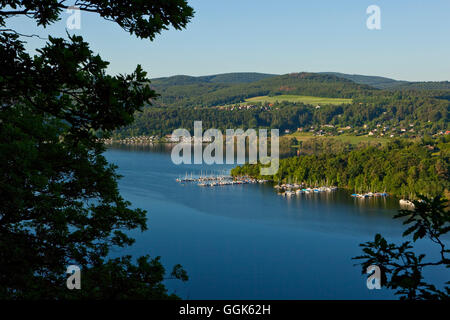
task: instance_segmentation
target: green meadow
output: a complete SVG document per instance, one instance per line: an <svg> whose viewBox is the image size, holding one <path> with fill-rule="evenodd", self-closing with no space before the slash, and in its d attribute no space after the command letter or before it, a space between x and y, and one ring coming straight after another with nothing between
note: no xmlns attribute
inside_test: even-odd
<svg viewBox="0 0 450 320"><path fill-rule="evenodd" d="M319 139L338 140L344 143L352 144L353 145L357 145L362 142L367 143L367 142L371 143L374 142L384 144L389 141L389 138L385 138L373 137L365 135L360 136L350 135L345 134L334 136L315 136L311 133L303 133L297 132L284 136L294 138L298 141L306 141L314 138Z"/></svg>

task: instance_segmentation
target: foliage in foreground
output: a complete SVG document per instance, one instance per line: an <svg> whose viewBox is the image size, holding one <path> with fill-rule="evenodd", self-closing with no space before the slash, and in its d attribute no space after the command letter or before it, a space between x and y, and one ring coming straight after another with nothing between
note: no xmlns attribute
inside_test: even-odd
<svg viewBox="0 0 450 320"><path fill-rule="evenodd" d="M62 10L73 4L66 1L41 0L37 1L1 1L0 9L0 204L0 299L70 299L74 298L119 299L177 298L169 293L163 284L166 272L159 258L139 257L136 265L129 256L109 259L111 247L120 248L133 244L134 240L127 235L128 229L146 230L146 212L140 209L132 209L129 202L122 198L118 189L116 167L108 163L103 155L104 147L93 132L108 132L133 121L133 114L157 94L147 85L148 79L139 65L131 75L110 76L106 74L107 63L91 51L81 37L71 35L68 40L50 37L47 43L32 57L26 51L20 34L6 26L8 18L20 15L31 17L40 25L46 26L57 20ZM178 29L185 27L193 12L184 0L115 2L109 1L76 1L82 11L96 12L105 19L114 21L127 31L140 37L151 39L162 30L172 26ZM66 269L69 264L81 267L81 290L70 291L66 287ZM176 264L170 277L187 281L187 274Z"/></svg>
<svg viewBox="0 0 450 320"><path fill-rule="evenodd" d="M408 210L400 210L394 218L404 218L403 224L409 227L404 231L403 236L413 235L413 242L407 241L399 245L389 243L380 234L376 235L374 240L359 245L363 248L364 255L353 258L361 261L362 271L364 275L368 266L375 265L381 269L381 285L389 289L393 289L400 299L417 300L442 299L450 300L450 280L444 283L441 289L425 281L423 273L425 268L450 268L450 251L446 246L443 236L450 231L450 215L447 202L438 196L433 199L421 197L421 201L414 201L415 207L414 211ZM439 255L436 261L426 261L426 254L417 255L414 251L413 243L421 239L429 239L439 248Z"/></svg>

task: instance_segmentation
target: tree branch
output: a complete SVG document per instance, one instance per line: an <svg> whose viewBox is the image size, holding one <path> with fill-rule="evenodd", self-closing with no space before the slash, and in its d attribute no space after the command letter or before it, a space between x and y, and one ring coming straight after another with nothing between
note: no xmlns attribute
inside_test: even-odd
<svg viewBox="0 0 450 320"><path fill-rule="evenodd" d="M43 38L36 34L33 34L29 35L20 33L12 29L0 29L0 32L11 32L20 36L29 37L36 37L42 40L48 40L48 38Z"/></svg>
<svg viewBox="0 0 450 320"><path fill-rule="evenodd" d="M67 9L71 9L75 7L81 11L84 11L94 13L98 13L98 10L96 9L89 9L85 6L71 6L63 5L60 3L59 5L58 3L58 8Z"/></svg>
<svg viewBox="0 0 450 320"><path fill-rule="evenodd" d="M20 11L0 11L0 15L9 15L24 14L24 15L29 14L34 14L37 12L30 12L27 10L22 10Z"/></svg>

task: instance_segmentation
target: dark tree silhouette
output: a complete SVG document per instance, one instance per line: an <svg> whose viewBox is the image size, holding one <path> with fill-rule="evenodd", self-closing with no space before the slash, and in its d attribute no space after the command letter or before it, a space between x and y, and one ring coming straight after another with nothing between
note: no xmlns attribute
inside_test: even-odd
<svg viewBox="0 0 450 320"><path fill-rule="evenodd" d="M114 22L130 33L142 38L152 39L161 31L171 26L177 29L184 28L193 15L193 9L183 0L64 1L48 0L25 1L8 0L0 2L0 204L0 298L15 299L126 298L134 299L157 298L177 298L169 293L162 282L165 278L165 271L159 258L140 257L135 265L129 256L113 259L107 258L111 246L123 247L132 244L134 240L125 234L128 229L146 230L146 211L132 208L119 194L115 169L103 156L104 147L97 138L107 136L110 131L132 122L134 113L157 94L150 89L145 73L139 65L131 75L109 76L105 71L108 63L93 53L80 36L70 36L68 40L50 37L46 45L33 56L26 52L22 36L8 26L8 18L21 15L34 19L38 25L46 26L58 20L62 10L75 4L82 10L97 13L102 17ZM78 265L82 272L82 290L71 290L66 289L66 267L72 264ZM187 280L186 272L177 264L171 274L172 278Z"/></svg>
<svg viewBox="0 0 450 320"><path fill-rule="evenodd" d="M400 299L416 300L441 299L449 300L450 296L450 280L443 284L444 289L438 289L435 285L424 282L423 269L433 267L450 268L449 250L441 237L450 231L450 215L447 202L440 197L429 199L421 196L419 201L414 201L414 210L400 210L394 218L404 218L403 224L410 225L404 232L403 236L413 235L413 242L426 237L439 247L439 258L435 261L426 261L426 254L417 255L414 251L411 241L407 241L399 245L387 242L380 234L376 235L374 241L364 243L360 245L363 249L364 255L353 258L361 261L363 275L369 265L377 265L381 272L381 285L387 288L395 290L395 294L400 296Z"/></svg>

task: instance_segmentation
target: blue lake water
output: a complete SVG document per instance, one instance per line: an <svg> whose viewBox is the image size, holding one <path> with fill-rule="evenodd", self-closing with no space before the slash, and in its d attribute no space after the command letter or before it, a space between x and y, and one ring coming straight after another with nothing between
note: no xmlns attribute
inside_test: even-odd
<svg viewBox="0 0 450 320"><path fill-rule="evenodd" d="M186 269L190 278L186 283L171 279L165 282L170 291L185 299L393 299L393 293L385 289L369 291L366 286L366 275L361 275L361 270L351 258L360 254L359 243L371 240L377 232L381 233L390 241L401 242L402 222L391 219L398 209L398 199L352 199L346 191L298 196L288 199L277 195L271 185L240 185L206 188L191 184L176 183L175 179L188 173L222 173L231 169L231 165L176 165L171 162L169 146L161 146L152 148L109 148L105 155L109 161L119 166L118 172L124 177L118 182L122 196L136 207L148 210L148 230L144 232L131 231L136 243L129 248L114 251L112 255L132 254L136 256L147 254L161 257L163 263L170 272L172 266L179 263ZM426 275L432 280L442 280L446 273L436 272ZM418 245L426 253L434 253L427 242Z"/></svg>

